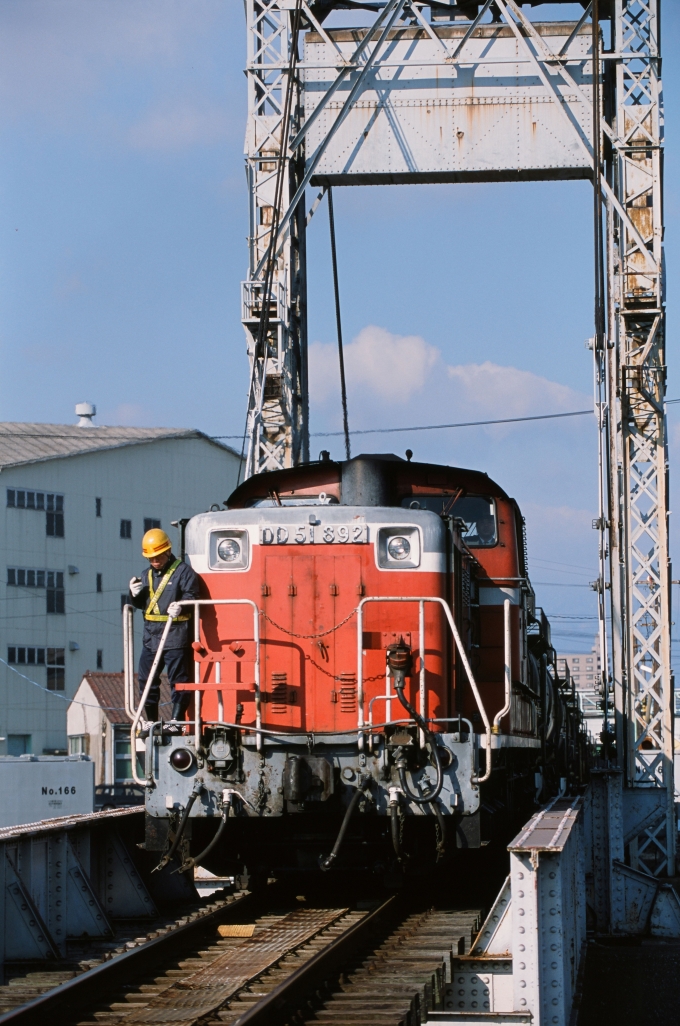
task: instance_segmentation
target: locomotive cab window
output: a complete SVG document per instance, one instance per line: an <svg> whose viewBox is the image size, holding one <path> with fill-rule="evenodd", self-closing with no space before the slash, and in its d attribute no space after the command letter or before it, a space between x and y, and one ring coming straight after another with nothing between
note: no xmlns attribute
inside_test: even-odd
<svg viewBox="0 0 680 1026"><path fill-rule="evenodd" d="M400 505L405 508L429 510L440 515L448 515L463 520L466 526L462 536L468 547L490 547L496 545L498 540L496 511L494 500L486 496L462 496L456 499L454 495L439 495L419 495L415 497L404 497Z"/></svg>
<svg viewBox="0 0 680 1026"><path fill-rule="evenodd" d="M284 506L337 505L338 501L337 497L333 495L322 492L317 495L312 494L306 495L281 495L276 498L272 496L262 497L257 497L249 501L246 506L250 508L256 507L256 508Z"/></svg>

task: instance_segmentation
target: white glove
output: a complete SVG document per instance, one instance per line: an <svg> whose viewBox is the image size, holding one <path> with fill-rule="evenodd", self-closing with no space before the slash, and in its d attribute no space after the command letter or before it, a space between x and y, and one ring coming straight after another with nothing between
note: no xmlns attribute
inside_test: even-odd
<svg viewBox="0 0 680 1026"><path fill-rule="evenodd" d="M174 619L182 614L182 605L178 602L173 602L168 605L167 614Z"/></svg>
<svg viewBox="0 0 680 1026"><path fill-rule="evenodd" d="M144 585L142 581L136 577L132 577L129 583L129 587L130 593L134 599L140 594L143 589Z"/></svg>

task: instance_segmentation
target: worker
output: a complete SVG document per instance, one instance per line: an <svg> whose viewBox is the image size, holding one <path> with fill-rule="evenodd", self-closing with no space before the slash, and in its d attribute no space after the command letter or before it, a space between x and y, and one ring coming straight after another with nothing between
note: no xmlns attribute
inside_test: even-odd
<svg viewBox="0 0 680 1026"><path fill-rule="evenodd" d="M191 699L191 692L177 691L175 685L189 682L192 661L191 634L192 608L180 605L181 600L194 600L199 598L199 579L194 571L187 563L175 558L168 535L158 527L145 532L142 542L142 555L149 560L150 566L141 578L133 576L129 585L131 604L144 610L144 627L142 649L139 664L139 689L143 694L169 615L173 618L157 670L145 703L146 720L152 723L159 721L160 675L165 667L171 689L173 722L182 720Z"/></svg>

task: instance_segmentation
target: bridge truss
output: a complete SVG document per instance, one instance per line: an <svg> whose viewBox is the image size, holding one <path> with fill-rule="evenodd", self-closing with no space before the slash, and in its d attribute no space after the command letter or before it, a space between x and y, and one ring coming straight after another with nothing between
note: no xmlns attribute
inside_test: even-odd
<svg viewBox="0 0 680 1026"><path fill-rule="evenodd" d="M599 589L603 639L605 607L611 614L612 661L603 658L602 700L613 694L617 763L625 781L624 795L643 797L646 811L626 840L626 859L632 867L657 876L674 874L675 844L668 528L661 146L663 125L660 73L659 0L582 0L579 21L532 21L533 3L505 0L246 0L249 99L246 162L250 191L249 273L243 287L243 318L251 367L248 413L248 474L295 465L309 458L306 346L305 227L319 202L306 209L306 190L334 185L592 179L602 240L603 313L592 340L598 379L597 410L602 450ZM334 11L355 9L360 28L330 28ZM557 16L565 0L551 0Z"/></svg>

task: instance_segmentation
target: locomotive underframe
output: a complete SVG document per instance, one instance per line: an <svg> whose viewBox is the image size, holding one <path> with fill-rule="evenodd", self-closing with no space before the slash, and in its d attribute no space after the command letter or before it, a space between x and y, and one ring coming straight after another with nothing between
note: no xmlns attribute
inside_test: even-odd
<svg viewBox="0 0 680 1026"><path fill-rule="evenodd" d="M168 851L197 780L205 787L192 806L184 836L185 852L201 850L211 841L224 808L223 794L237 792L242 798L232 801L225 842L201 863L214 874L227 874L317 871L332 847L347 808L359 785L363 792L344 842L342 864L345 870L390 874L437 863L437 844L443 844L441 859L455 850L478 849L497 841L502 847L535 806L535 771L541 754L537 740L494 735L494 768L489 780L477 786L470 781L485 763L484 736L467 732L437 734L439 749L451 755L438 805L444 817L445 831L442 837L431 805L419 806L401 794L388 739L380 737L362 766L356 735L313 739L313 746L301 737L266 737L259 752L254 734L240 738L230 767L216 771L204 756L196 757L193 737L166 735L147 738L147 758L152 757L157 784L147 795L147 850ZM407 774L409 786L424 793L434 777L431 766L422 764L423 753L413 745L413 767ZM397 790L403 857L397 861L390 834L389 802ZM173 751L188 749L195 758L189 771L178 773L169 761ZM304 793L293 794L290 765L294 759L304 766L302 777L308 782ZM207 728L205 740L208 752L212 737L223 738L223 731Z"/></svg>
<svg viewBox="0 0 680 1026"><path fill-rule="evenodd" d="M184 809L197 781L205 787L191 808L191 818L220 816L224 792L237 789L242 800L236 799L242 815L270 817L309 811L314 805L332 800L336 806L346 807L360 785L378 814L388 814L391 792L398 788L400 805L411 815L434 816L431 805L418 806L401 793L394 758L396 729L390 736L374 735L366 755L359 750L356 734L325 739L303 735L264 737L261 751L257 751L255 735L247 735L236 742L233 731L227 731L232 755L225 767L216 768L210 754L214 736L223 737L220 728L211 728L197 754L194 737L168 735L149 737L146 742L147 766L152 759L156 786L147 795L146 810L152 816L167 816L174 810ZM449 765L443 769L444 781L438 802L443 814L473 815L480 807L480 788L472 782L480 767L480 735L465 733L438 733L437 744ZM410 739L405 746L411 751L407 781L415 793L425 796L434 785L435 773L423 749L418 749L414 731L400 731ZM186 772L177 771L170 760L173 751L184 748L191 753L192 763Z"/></svg>

